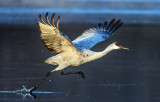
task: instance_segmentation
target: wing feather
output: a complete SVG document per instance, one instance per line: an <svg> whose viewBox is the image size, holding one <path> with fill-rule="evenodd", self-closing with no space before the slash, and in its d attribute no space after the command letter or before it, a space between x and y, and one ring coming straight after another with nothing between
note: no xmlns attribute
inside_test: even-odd
<svg viewBox="0 0 160 102"><path fill-rule="evenodd" d="M100 23L99 22L98 26L91 28L87 30L80 36L74 40L73 39L73 43L78 50L86 49L90 49L95 45L100 42L101 42L105 40L111 36L112 36L115 31L123 24L121 20L120 19L116 21L115 22L115 18L114 18L108 23L106 20L103 25Z"/></svg>
<svg viewBox="0 0 160 102"><path fill-rule="evenodd" d="M48 18L48 11L45 16L47 22L51 27L51 24Z"/></svg>
<svg viewBox="0 0 160 102"><path fill-rule="evenodd" d="M106 27L108 22L106 21L105 21L102 28L104 30Z"/></svg>
<svg viewBox="0 0 160 102"><path fill-rule="evenodd" d="M52 15L51 20L53 25L53 27L49 21L48 17L48 13L47 12L45 17L47 22L48 23L44 22L44 21L41 16L41 14L39 17L42 22L37 21L41 32L41 35L40 36L45 46L49 51L54 53L69 52L77 52L75 53L79 52L78 49L77 50L75 46L74 46L69 38L61 32L60 32L58 27L59 23L60 16L58 16L56 23L56 27L54 24L54 19L55 13Z"/></svg>
<svg viewBox="0 0 160 102"><path fill-rule="evenodd" d="M60 16L58 16L56 23L56 26L59 30L59 22Z"/></svg>
<svg viewBox="0 0 160 102"><path fill-rule="evenodd" d="M55 13L53 13L51 17L51 21L53 26L55 27L54 21Z"/></svg>
<svg viewBox="0 0 160 102"><path fill-rule="evenodd" d="M39 16L40 20L45 24L46 24L42 18L40 14Z"/></svg>

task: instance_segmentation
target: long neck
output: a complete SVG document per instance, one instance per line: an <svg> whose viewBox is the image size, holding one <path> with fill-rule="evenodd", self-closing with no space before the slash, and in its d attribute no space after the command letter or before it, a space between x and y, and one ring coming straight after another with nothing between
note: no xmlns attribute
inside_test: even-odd
<svg viewBox="0 0 160 102"><path fill-rule="evenodd" d="M104 56L111 51L115 49L112 49L109 45L106 49L101 52L97 52L96 56L95 54L95 59L96 59L100 58Z"/></svg>
<svg viewBox="0 0 160 102"><path fill-rule="evenodd" d="M100 58L104 56L111 51L114 50L112 47L108 46L104 51L100 52L92 52L88 57L86 60L86 62L89 62Z"/></svg>

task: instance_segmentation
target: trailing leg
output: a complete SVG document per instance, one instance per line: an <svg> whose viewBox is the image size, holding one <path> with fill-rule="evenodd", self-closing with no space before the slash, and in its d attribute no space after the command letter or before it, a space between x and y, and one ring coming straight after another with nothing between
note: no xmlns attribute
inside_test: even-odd
<svg viewBox="0 0 160 102"><path fill-rule="evenodd" d="M72 74L77 74L81 75L82 78L85 79L85 74L84 76L83 72L79 71L80 72L73 72L65 73L63 72L67 69L63 69L61 73L61 75L65 75Z"/></svg>
<svg viewBox="0 0 160 102"><path fill-rule="evenodd" d="M39 87L46 79L46 78L50 76L52 72L53 73L55 71L61 70L69 66L67 65L69 64L63 64L61 65L60 65L55 69L47 73L45 76L38 84L31 88L30 93L32 93L35 89L36 91L37 87Z"/></svg>
<svg viewBox="0 0 160 102"><path fill-rule="evenodd" d="M31 93L35 90L36 90L38 86L39 86L44 82L46 78L50 76L52 72L48 72L42 80L36 85L32 88L31 87L30 93Z"/></svg>

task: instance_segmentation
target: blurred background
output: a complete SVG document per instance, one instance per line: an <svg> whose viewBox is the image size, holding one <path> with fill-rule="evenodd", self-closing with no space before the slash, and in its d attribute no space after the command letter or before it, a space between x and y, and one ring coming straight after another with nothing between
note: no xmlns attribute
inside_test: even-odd
<svg viewBox="0 0 160 102"><path fill-rule="evenodd" d="M160 28L160 0L1 0L0 3L0 70L0 102L37 102L35 101L44 102L98 102L160 102L160 52ZM49 18L54 13L61 16L60 21L60 30L72 40L73 40L89 28L105 21L109 21L113 18L120 19L124 22L123 26L110 38L106 41L98 44L91 50L96 51L103 51L110 43L117 42L121 45L129 48L129 51L121 50L112 51L102 58L92 62L76 67L69 67L65 72L78 71L82 71L86 77L85 81L78 75L74 75L62 76L60 71L53 73L36 91L59 92L63 93L41 94L37 94L38 100L28 95L22 95L11 93L14 91L21 89L23 85L27 88L29 88L38 83L41 78L49 71L57 67L44 63L44 60L56 54L54 54L49 52L44 46L40 38L40 32L35 19L39 20L38 16L41 14L44 19L46 12L49 12ZM9 91L9 94L4 92Z"/></svg>
<svg viewBox="0 0 160 102"><path fill-rule="evenodd" d="M8 23L9 24L35 24L35 22L33 22L33 19L37 18L37 15L42 14L46 12L52 13L55 12L60 14L63 18L62 20L61 18L61 23L65 22L76 22L95 23L100 22L106 20L106 18L110 18L114 17L124 19L122 20L126 23L140 23L146 24L150 23L154 24L158 24L160 23L159 18L160 14L159 9L160 11L160 4L159 0L44 0L1 0L0 3L0 12L1 16L0 19L1 19L0 23L4 24Z"/></svg>

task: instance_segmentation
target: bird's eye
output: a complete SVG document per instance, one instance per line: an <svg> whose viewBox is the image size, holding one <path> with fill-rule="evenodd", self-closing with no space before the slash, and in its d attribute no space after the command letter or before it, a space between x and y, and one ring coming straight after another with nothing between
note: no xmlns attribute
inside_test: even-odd
<svg viewBox="0 0 160 102"><path fill-rule="evenodd" d="M117 43L114 44L117 46L119 46L119 44Z"/></svg>

